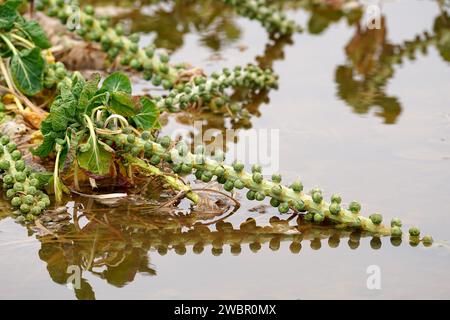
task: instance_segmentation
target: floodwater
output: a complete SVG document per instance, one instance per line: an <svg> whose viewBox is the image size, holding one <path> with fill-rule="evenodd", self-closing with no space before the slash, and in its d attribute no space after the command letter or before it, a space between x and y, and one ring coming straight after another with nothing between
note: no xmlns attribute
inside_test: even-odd
<svg viewBox="0 0 450 320"><path fill-rule="evenodd" d="M144 4L139 8L131 10L128 1L116 2L123 7L115 19L128 21L132 30L144 32L142 45L151 41L173 51L173 62L187 61L208 71L252 63L270 66L280 76L279 89L269 93L268 98L252 105L251 127L254 133L272 129L279 134L278 149L271 153L271 163L283 176L283 181L291 181L300 176L307 189L319 186L329 195L339 193L346 202L357 199L362 203L364 213L381 212L385 218L401 217L406 229L414 224L436 240L431 248L409 245L407 237L401 243L350 232L298 224L297 218L279 214L273 208L255 208L259 203L250 202L240 195L241 208L230 216L192 210L184 200L179 210L160 209L150 206L100 203L91 199L76 199L68 204L72 219L59 232L59 238L48 236L40 237L9 217L7 203L2 203L0 226L0 298L74 299L78 298L117 299L248 299L317 299L352 298L383 299L450 298L450 231L450 23L438 5L438 1L413 0L382 1L383 24L381 30L365 31L363 18L334 9L304 7L311 1L277 1L289 8L289 16L305 27L306 31L287 40L271 41L259 23L239 16L218 1L166 1L161 5ZM180 118L170 117L163 131L169 133L181 128L195 132L190 124L180 125ZM231 139L227 143L228 150L245 143L246 125L239 131L236 145ZM220 117L207 120L200 115L207 127L231 126ZM79 290L67 285L70 276L80 270L82 278ZM408 58L412 46L417 47L414 59ZM425 30L433 40L423 42ZM418 34L422 43L411 44ZM396 56L398 45L406 49ZM373 281L373 274L380 275L379 282ZM99 1L102 6L113 5L105 1Z"/></svg>

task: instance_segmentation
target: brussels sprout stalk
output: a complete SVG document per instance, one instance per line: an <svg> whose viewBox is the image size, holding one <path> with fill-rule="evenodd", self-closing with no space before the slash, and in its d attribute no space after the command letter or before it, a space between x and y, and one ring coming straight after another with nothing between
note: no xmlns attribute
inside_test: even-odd
<svg viewBox="0 0 450 320"><path fill-rule="evenodd" d="M191 188L187 185L182 183L180 180L175 177L168 175L164 173L158 168L148 163L141 159L134 157L130 154L124 154L123 157L128 163L128 164L139 167L143 172L148 172L150 175L155 176L162 177L169 186L174 189L185 193L185 196L189 199L195 204L199 202L199 197L196 193L192 192Z"/></svg>
<svg viewBox="0 0 450 320"><path fill-rule="evenodd" d="M304 192L294 184L290 187L286 187L278 182L270 181L263 178L257 170L252 174L243 170L243 166L233 165L226 165L219 161L197 154L194 155L183 147L166 148L157 142L149 142L144 140L139 137L135 137L133 145L134 148L143 152L152 157L156 156L163 159L168 159L172 166L175 172L179 171L183 164L189 168L194 169L198 172L209 173L209 181L213 175L218 176L218 181L224 184L226 190L231 190L235 187L239 189L245 187L254 195L249 197L260 201L267 196L278 201L280 211L287 211L285 208L297 211L305 211L316 216L313 220L320 220L320 216L325 218L341 227L346 227L359 228L366 231L376 233L383 235L391 235L391 228L382 225L378 215L373 215L372 219L361 216L357 211L352 211L342 208L338 212L334 211L330 211L331 204L319 198L316 191L309 195ZM128 145L128 134L121 133L114 135L99 135L108 140L113 140L118 148Z"/></svg>

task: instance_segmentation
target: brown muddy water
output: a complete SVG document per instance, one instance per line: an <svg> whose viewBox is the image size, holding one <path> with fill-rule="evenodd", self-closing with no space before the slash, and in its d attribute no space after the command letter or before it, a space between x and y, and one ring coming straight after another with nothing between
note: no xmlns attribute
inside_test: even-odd
<svg viewBox="0 0 450 320"><path fill-rule="evenodd" d="M8 217L8 203L2 202L0 226L0 298L73 299L79 298L116 299L280 299L301 299L366 298L370 299L423 298L450 299L450 254L448 241L450 232L450 69L449 24L442 26L443 14L435 0L382 1L384 24L383 30L364 32L364 20L352 19L338 10L304 9L305 1L284 1L290 16L307 28L306 32L294 36L291 40L270 41L260 23L238 16L218 1L168 1L158 5L145 4L132 10L130 3L123 1L116 19L128 22L133 31L143 31L142 45L152 41L173 51L173 61L187 61L208 71L252 62L272 67L280 77L280 88L252 106L251 130L279 130L279 150L271 158L286 182L301 177L306 188L322 187L327 195L338 192L347 202L355 199L361 202L365 213L381 212L387 220L398 215L406 226L416 225L436 239L433 247L411 246L406 238L400 243L349 232L298 224L296 217L280 215L273 208L256 208L259 204L245 200L240 194L241 208L230 216L203 213L190 209L185 201L177 211L122 203L100 203L96 200L83 198L67 203L72 219L63 225L59 238L40 237ZM392 55L392 46L405 46L424 32L447 39L447 47L436 47L433 41L423 45L424 54L418 49L414 60L405 53L401 64L382 64L376 54ZM171 116L163 131L169 134L180 128L196 133L192 126ZM74 290L66 284L72 272L68 268L80 268L82 273L81 289ZM367 283L373 265L381 274L381 288L369 290ZM244 143L249 123L238 132L241 139L226 142L229 150ZM231 126L229 122L217 117L203 120L205 127ZM97 1L109 11L113 2ZM143 90L145 82L138 82Z"/></svg>

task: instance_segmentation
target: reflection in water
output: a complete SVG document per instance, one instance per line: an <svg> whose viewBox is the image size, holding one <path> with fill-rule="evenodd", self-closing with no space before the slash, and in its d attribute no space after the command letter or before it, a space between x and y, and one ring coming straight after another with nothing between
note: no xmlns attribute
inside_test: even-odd
<svg viewBox="0 0 450 320"><path fill-rule="evenodd" d="M287 10L304 10L308 15L306 32L315 35L323 34L331 25L345 19L349 26L355 26L355 33L346 46L347 63L337 66L335 73L338 97L344 101L358 114L367 114L374 108L380 109L375 115L382 118L386 124L395 124L402 111L401 103L397 97L386 94L388 82L394 75L396 65L400 65L406 59L415 60L418 52L425 54L430 46L435 46L443 60L450 61L450 19L442 2L435 2L440 6L441 14L435 18L432 33L424 32L412 39L396 45L388 41L388 24L383 16L380 29L368 29L364 27L362 6L350 7L345 5L345 1L275 0L269 2ZM155 44L159 47L167 48L174 51L182 47L186 35L193 32L199 33L202 45L216 52L241 38L241 32L235 23L236 14L233 9L219 1L206 0L202 1L167 1L145 0L132 7L128 1L113 2L115 6L121 6L125 10L119 10L111 17L115 21L129 21L132 31L155 33ZM248 117L229 121L217 119L223 116L207 115L203 113L184 115L177 118L184 124L191 124L200 119L205 121L204 129L219 128L224 133L227 128L247 129L252 127L251 118L260 116L259 106L269 102L269 92L261 92L255 95L250 95L246 92L238 92L233 96L234 100L247 101L246 110ZM263 68L272 68L275 61L284 59L284 48L292 43L292 39L288 37L274 40L270 38L265 48L264 54L255 58L257 64ZM110 0L94 1L98 4L109 4Z"/></svg>
<svg viewBox="0 0 450 320"><path fill-rule="evenodd" d="M108 0L106 1L83 1L94 3L97 5L112 5L123 8L116 11L111 17L112 23L123 22L128 25L130 32L138 32L151 33L154 38L154 43L156 47L163 48L173 51L180 49L184 44L184 37L190 33L200 33L200 40L202 45L209 48L214 51L219 51L226 45L232 44L239 39L241 35L241 31L234 22L234 10L220 1L214 0L182 0L166 1L146 0L137 2L131 1L125 1L113 2Z"/></svg>
<svg viewBox="0 0 450 320"><path fill-rule="evenodd" d="M401 44L390 44L387 39L387 27L385 17L381 18L381 29L363 29L359 22L357 26L356 33L344 49L348 58L347 65L337 66L335 77L339 97L352 107L355 113L364 114L368 113L372 107L382 108L376 115L383 118L386 124L394 124L401 113L402 108L400 103L396 97L385 94L387 82L394 76L394 66L402 63L405 58L415 60L418 52L425 54L431 45L435 45L444 60L450 61L450 20L448 14L444 12L435 18L433 34L426 32L416 36L413 40L405 41Z"/></svg>
<svg viewBox="0 0 450 320"><path fill-rule="evenodd" d="M171 251L178 255L195 254L206 254L218 256L227 251L236 256L245 251L257 253L265 246L276 252L283 242L289 244L289 250L294 254L300 253L304 245L316 251L325 246L336 248L345 243L351 249L358 249L362 238L371 237L370 246L375 250L380 249L382 243L379 235L347 229L339 229L330 226L306 223L301 216L289 215L280 218L276 216L270 217L268 223L261 225L252 218L248 218L237 227L226 221L227 215L202 212L180 212L179 209L160 210L156 207L143 213L140 207L127 207L107 208L97 205L89 209L78 202L75 210L72 205L68 211L70 215L61 211L53 216L53 222L43 222L30 230L37 233L37 237L41 244L39 255L40 259L46 262L49 275L55 283L66 285L73 270L77 269L95 276L116 287L122 287L134 281L137 274L156 276L156 271L150 264L151 255L157 254L162 256ZM75 288L76 298L81 299L95 299L94 289L83 276L79 289ZM392 238L391 242L393 246L399 246L403 240ZM414 247L420 242L413 242Z"/></svg>

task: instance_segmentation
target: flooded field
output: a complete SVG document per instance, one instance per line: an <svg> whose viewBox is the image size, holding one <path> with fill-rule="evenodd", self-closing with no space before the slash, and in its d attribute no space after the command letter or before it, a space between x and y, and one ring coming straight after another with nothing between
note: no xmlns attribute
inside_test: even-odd
<svg viewBox="0 0 450 320"><path fill-rule="evenodd" d="M200 134L198 124L222 134L229 127L237 130L236 136L226 140L225 148L230 155L237 149L253 148L245 144L247 132L275 132L278 138L277 149L268 160L272 168L283 176L283 181L293 181L300 176L306 188L321 187L327 195L340 194L346 202L358 199L367 213L380 212L387 218L400 217L406 227L418 225L425 234L431 234L435 241L431 247L409 244L407 239L374 238L368 233L304 223L297 215L281 214L266 201L260 203L246 199L245 192L236 191L241 207L233 212L234 201L223 197L220 210L208 202L192 207L185 199L175 208L155 203L143 203L136 194L117 201L76 196L55 213L57 237L38 228L27 228L13 220L8 200L1 201L0 226L0 298L51 299L381 299L450 298L450 108L450 8L431 0L407 0L381 1L382 17L380 29L366 30L364 14L355 9L312 5L313 1L275 0L305 31L287 38L270 39L261 24L240 15L221 1L103 1L88 1L102 14L110 15L114 23L121 21L133 31L142 33L141 46L151 43L172 53L171 62L186 62L201 67L208 73L227 67L252 63L264 68L272 68L279 77L279 88L248 102L251 117L244 121L231 121L217 115L191 114L165 115L162 133L184 132L194 138ZM148 82L133 77L137 94L154 92ZM367 282L375 268L381 276L380 288L371 289ZM82 277L79 290L67 285L70 276L80 269ZM146 190L152 195L159 191L157 185ZM206 198L219 197L204 191L201 195ZM191 181L199 189L206 183ZM214 182L209 182L207 188L216 188Z"/></svg>

